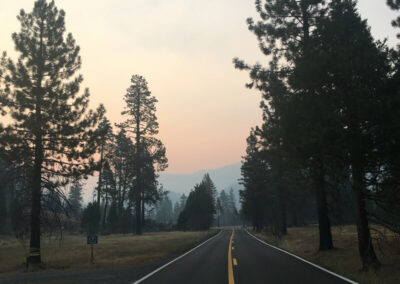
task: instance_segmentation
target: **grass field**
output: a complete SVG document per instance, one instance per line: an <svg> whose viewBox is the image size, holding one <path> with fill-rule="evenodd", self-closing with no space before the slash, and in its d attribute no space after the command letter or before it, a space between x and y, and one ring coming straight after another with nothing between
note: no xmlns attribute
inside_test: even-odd
<svg viewBox="0 0 400 284"><path fill-rule="evenodd" d="M284 249L313 262L338 273L346 276L361 283L380 283L384 284L389 283L400 283L400 239L390 232L381 228L379 230L383 234L372 231L374 239L375 250L382 265L379 270L366 272L361 271L361 263L358 251L358 247L357 234L355 226L349 226L333 227L332 231L335 249L323 252L318 251L318 247L319 239L317 226L308 226L306 227L288 228L288 235L278 239L270 234L266 233L259 233L255 235L269 243Z"/></svg>
<svg viewBox="0 0 400 284"><path fill-rule="evenodd" d="M42 238L42 261L44 262L46 270L82 270L92 268L108 268L132 265L148 261L159 259L184 252L217 232L213 230L200 232L165 232L144 234L141 236L135 236L131 234L123 235L119 235L99 236L99 243L94 248L95 263L91 265L90 258L90 245L86 245L86 236L82 235L66 235L61 243L57 238ZM20 243L13 237L0 236L0 273L9 272L9 273L25 271L25 260L28 246L27 243Z"/></svg>

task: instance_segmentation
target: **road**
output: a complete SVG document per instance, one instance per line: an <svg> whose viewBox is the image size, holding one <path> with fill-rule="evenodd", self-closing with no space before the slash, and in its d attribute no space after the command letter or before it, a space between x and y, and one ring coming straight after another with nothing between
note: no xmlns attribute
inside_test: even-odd
<svg viewBox="0 0 400 284"><path fill-rule="evenodd" d="M25 273L16 275L0 276L0 283L72 283L89 284L93 283L150 284L183 284L198 283L211 284L216 283L220 284L265 283L271 284L276 283L284 284L297 283L313 284L314 283L332 284L355 283L339 278L342 276L335 275L276 248L271 247L259 240L243 229L226 229L181 256L172 256L168 258L152 262L139 264L134 266L110 269L67 272L51 272Z"/></svg>
<svg viewBox="0 0 400 284"><path fill-rule="evenodd" d="M260 283L305 283L310 284L314 283L339 284L350 282L293 256L263 243L242 229L230 230L224 230L216 236L197 248L171 263L134 283L141 283L145 284L156 283L205 283L209 284L216 283L238 284L247 283L255 284Z"/></svg>

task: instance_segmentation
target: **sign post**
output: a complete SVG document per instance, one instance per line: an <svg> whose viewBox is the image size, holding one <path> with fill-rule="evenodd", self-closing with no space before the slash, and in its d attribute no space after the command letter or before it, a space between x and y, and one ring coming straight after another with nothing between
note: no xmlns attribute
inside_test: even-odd
<svg viewBox="0 0 400 284"><path fill-rule="evenodd" d="M96 235L88 235L87 238L87 244L90 244L91 246L91 263L94 263L94 249L93 245L98 243L98 236Z"/></svg>

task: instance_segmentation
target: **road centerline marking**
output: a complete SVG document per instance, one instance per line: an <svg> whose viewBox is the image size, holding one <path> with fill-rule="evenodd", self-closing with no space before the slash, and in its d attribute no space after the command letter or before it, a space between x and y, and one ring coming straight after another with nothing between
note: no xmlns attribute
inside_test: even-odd
<svg viewBox="0 0 400 284"><path fill-rule="evenodd" d="M233 265L236 266L238 265L237 260L236 258L233 258Z"/></svg>
<svg viewBox="0 0 400 284"><path fill-rule="evenodd" d="M228 254L228 283L230 284L234 284L234 280L232 260L232 242L234 234L234 230L233 228L229 243Z"/></svg>

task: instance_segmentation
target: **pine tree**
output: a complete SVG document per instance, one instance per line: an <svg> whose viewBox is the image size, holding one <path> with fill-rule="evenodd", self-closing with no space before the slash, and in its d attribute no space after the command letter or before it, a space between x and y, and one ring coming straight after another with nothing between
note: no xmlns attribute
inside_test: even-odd
<svg viewBox="0 0 400 284"><path fill-rule="evenodd" d="M229 191L229 202L230 220L230 224L232 225L236 225L237 217L238 211L237 213L236 203L236 199L233 190L233 188L232 187Z"/></svg>
<svg viewBox="0 0 400 284"><path fill-rule="evenodd" d="M209 193L213 198L213 206L215 209L215 203L217 192L215 184L213 182L210 177L208 173L206 173L203 177L202 182L200 183L204 184L204 185Z"/></svg>
<svg viewBox="0 0 400 284"><path fill-rule="evenodd" d="M108 206L110 202L115 203L116 201L116 186L113 172L107 160L104 165L103 172L100 182L101 182L102 186L101 196L103 201L102 227L101 227L103 232L107 229L106 226L107 214Z"/></svg>
<svg viewBox="0 0 400 284"><path fill-rule="evenodd" d="M260 231L264 225L265 214L267 205L267 192L268 188L266 175L268 171L268 167L267 165L261 156L259 148L259 144L253 128L247 140L246 155L242 158L241 174L242 176L241 183L245 188L239 192L242 206L242 210L245 216L249 217L255 230Z"/></svg>
<svg viewBox="0 0 400 284"><path fill-rule="evenodd" d="M257 22L250 18L247 20L249 29L257 36L262 53L270 58L268 69L258 64L250 66L238 59L234 59L235 67L242 70L248 70L252 81L247 87L258 89L262 93L263 99L262 106L264 123L258 133L269 157L273 159L274 171L276 186L280 228L281 233L286 234L286 201L284 196L288 194L284 183L285 177L292 175L285 166L289 164L297 164L299 159L306 163L310 161L314 162L315 158L309 156L304 157L302 149L295 142L297 137L293 138L291 127L296 126L299 120L293 119L292 110L288 106L298 94L294 93L289 83L289 76L293 71L295 61L307 53L309 46L309 39L319 19L323 18L328 10L325 1L319 0L312 1L306 0L267 0L263 1L256 1L256 8L261 20ZM321 161L307 166L311 166L314 172L319 172L314 178L319 215L320 249L324 250L333 248L328 210L324 186L325 176ZM300 111L309 112L309 109L299 107ZM309 145L309 141L305 141L303 145ZM301 137L310 137L305 134Z"/></svg>
<svg viewBox="0 0 400 284"><path fill-rule="evenodd" d="M158 135L158 124L156 114L156 105L157 100L149 91L147 82L144 77L137 75L133 75L131 79L131 86L128 88L124 98L126 105L125 110L121 113L128 116L127 120L123 123L120 126L133 136L135 153L134 152L135 168L135 180L133 194L135 204L136 226L135 225L136 234L142 234L143 197L145 186L145 168L149 169L149 163L146 167L146 162L151 163L151 167L155 162L159 165L158 170L164 170L167 166L167 160L165 156L165 148L160 141L153 136ZM151 159L148 159L148 153L153 153L154 155L150 154Z"/></svg>
<svg viewBox="0 0 400 284"><path fill-rule="evenodd" d="M167 160L165 154L166 150L163 144L159 140L155 139L151 139L150 143L146 142L143 155L143 168L142 177L143 181L142 202L142 215L142 226L146 225L145 224L145 211L146 205L155 205L158 200L160 200L161 196L167 194L163 190L162 185L160 188L157 180L159 171L163 171L167 166Z"/></svg>
<svg viewBox="0 0 400 284"><path fill-rule="evenodd" d="M29 263L41 263L40 245L41 201L43 188L52 189L66 183L68 178L87 174L92 170L94 163L92 156L95 150L96 142L92 131L103 114L104 110L102 106L96 111L88 111L89 93L87 88L82 95L78 95L83 77L79 75L74 77L75 72L81 67L81 59L79 55L79 48L71 34L65 35L64 11L56 9L54 1L48 3L44 0L37 0L31 13L21 10L17 18L21 24L21 31L12 35L16 50L20 54L17 64L10 59L5 62L6 71L3 75L7 86L5 96L2 96L3 105L14 121L4 129L2 137L2 147L5 151L5 160L11 161L27 169L31 194L31 230Z"/></svg>
<svg viewBox="0 0 400 284"><path fill-rule="evenodd" d="M124 203L128 200L129 186L134 177L134 158L133 160L134 149L132 141L127 137L124 129L121 129L115 137L115 142L112 146L112 154L111 163L114 169L115 173L115 178L117 186L118 212L118 216L122 215Z"/></svg>
<svg viewBox="0 0 400 284"><path fill-rule="evenodd" d="M109 121L105 116L102 121L99 124L96 130L97 133L96 133L99 137L99 144L98 142L99 148L100 156L98 168L99 168L99 173L97 191L97 201L100 206L100 200L102 193L102 181L103 181L102 177L104 162L108 160L110 158L111 152L110 146L112 142L113 136L112 129L111 125Z"/></svg>
<svg viewBox="0 0 400 284"><path fill-rule="evenodd" d="M83 200L82 195L82 188L81 184L77 181L75 181L71 186L69 190L68 198L68 202L71 209L72 216L76 217L80 216L80 215L82 208L82 204Z"/></svg>
<svg viewBox="0 0 400 284"><path fill-rule="evenodd" d="M157 205L157 208L156 219L158 222L168 224L172 222L173 216L173 210L172 203L168 196L169 195L164 195L160 200Z"/></svg>
<svg viewBox="0 0 400 284"><path fill-rule="evenodd" d="M90 202L83 211L82 216L81 225L84 230L89 234L95 234L97 233L99 229L100 219L101 219L100 210L99 206L97 202Z"/></svg>
<svg viewBox="0 0 400 284"><path fill-rule="evenodd" d="M213 192L210 186L214 184L207 174L203 178L201 183L196 185L189 195L186 202L184 210L180 214L178 220L178 227L184 230L188 229L193 230L208 230L212 224L215 212L215 202Z"/></svg>
<svg viewBox="0 0 400 284"><path fill-rule="evenodd" d="M217 222L217 227L220 227L220 219L223 212L223 210L221 202L220 197L218 197L216 202L216 206Z"/></svg>
<svg viewBox="0 0 400 284"><path fill-rule="evenodd" d="M224 189L220 193L218 200L220 201L220 208L219 212L221 213L222 225L224 226L228 225L228 216L229 212L228 203L228 197ZM217 209L218 211L218 207L217 205Z"/></svg>
<svg viewBox="0 0 400 284"><path fill-rule="evenodd" d="M388 59L389 55L386 47L382 44L373 40L366 22L362 20L356 10L356 1L333 1L331 5L331 10L328 17L320 22L313 37L313 50L315 66L308 69L309 75L318 78L315 88L331 98L331 105L336 108L329 111L332 115L336 115L340 124L342 141L341 146L345 152L346 162L351 170L352 178L352 186L354 195L359 251L364 269L379 266L372 242L369 225L366 203L368 196L372 194L368 185L368 176L371 175L370 169L383 166L375 158L375 153L379 149L375 143L381 114L380 109L388 103L384 95L391 68Z"/></svg>

